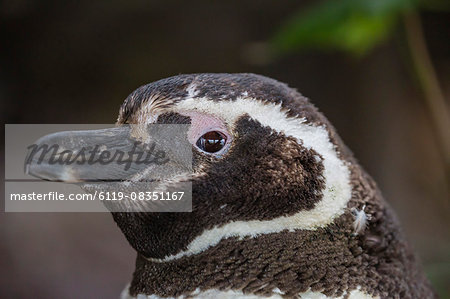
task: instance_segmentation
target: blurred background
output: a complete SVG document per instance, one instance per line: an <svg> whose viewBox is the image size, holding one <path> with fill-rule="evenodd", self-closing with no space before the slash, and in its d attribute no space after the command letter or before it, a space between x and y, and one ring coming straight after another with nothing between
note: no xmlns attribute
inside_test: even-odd
<svg viewBox="0 0 450 299"><path fill-rule="evenodd" d="M183 73L212 72L255 72L286 82L311 99L330 120L366 170L375 178L386 198L397 212L407 236L415 248L431 281L443 298L449 298L450 278L449 154L447 121L450 90L450 10L446 1L377 0L269 1L97 1L8 0L0 2L0 94L3 123L114 123L121 103L129 93L141 85L166 77ZM0 213L0 298L116 298L131 278L135 256L109 214L96 213L21 213Z"/></svg>

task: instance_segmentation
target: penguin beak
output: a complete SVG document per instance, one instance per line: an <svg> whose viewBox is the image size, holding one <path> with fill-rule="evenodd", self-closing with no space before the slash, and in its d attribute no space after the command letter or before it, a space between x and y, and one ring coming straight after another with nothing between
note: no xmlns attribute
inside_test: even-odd
<svg viewBox="0 0 450 299"><path fill-rule="evenodd" d="M160 142L140 142L138 138L131 138L132 135L136 136L136 130L128 126L119 127L97 130L60 132L44 136L28 147L28 151L25 163L25 173L38 178L51 181L57 181L73 183L107 181L105 182L133 180L138 173L147 172L154 165L161 165L168 162L169 158L168 151L171 145Z"/></svg>

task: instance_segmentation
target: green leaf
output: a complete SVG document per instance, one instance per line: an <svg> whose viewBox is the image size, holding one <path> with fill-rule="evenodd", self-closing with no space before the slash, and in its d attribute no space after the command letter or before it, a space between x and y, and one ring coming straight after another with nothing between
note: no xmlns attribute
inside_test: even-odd
<svg viewBox="0 0 450 299"><path fill-rule="evenodd" d="M284 53L304 48L335 49L347 51L358 55L362 55L388 37L401 13L417 5L417 0L329 0L318 4L305 12L301 12L292 18L274 37L272 44L276 53Z"/></svg>

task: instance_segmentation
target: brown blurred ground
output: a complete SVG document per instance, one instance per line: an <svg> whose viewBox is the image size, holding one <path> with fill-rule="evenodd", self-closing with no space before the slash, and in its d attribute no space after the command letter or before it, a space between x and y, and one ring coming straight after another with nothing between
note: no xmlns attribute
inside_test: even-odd
<svg viewBox="0 0 450 299"><path fill-rule="evenodd" d="M450 249L448 197L442 165L428 115L420 93L410 75L403 38L399 33L384 46L378 48L362 59L351 58L339 53L306 52L288 56L271 64L255 65L254 43L267 40L280 24L299 7L298 1L224 1L220 3L180 1L41 1L20 0L1 2L0 7L2 45L0 49L0 92L3 123L114 123L122 100L138 86L165 77L182 73L205 72L253 72L263 74L288 83L312 99L334 124L347 144L378 183L386 197L395 209L434 283L443 286L449 281ZM0 215L0 298L115 298L130 278L134 265L134 254L108 214L5 214ZM446 95L450 95L450 14L429 12L422 15L429 47Z"/></svg>

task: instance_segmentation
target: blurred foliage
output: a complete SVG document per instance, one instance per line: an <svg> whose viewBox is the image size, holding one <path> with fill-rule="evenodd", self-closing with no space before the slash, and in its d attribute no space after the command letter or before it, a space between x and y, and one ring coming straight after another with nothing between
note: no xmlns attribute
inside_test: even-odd
<svg viewBox="0 0 450 299"><path fill-rule="evenodd" d="M272 45L276 54L280 54L304 48L335 49L341 50L358 55L362 55L387 38L394 28L402 14L423 5L419 0L330 0L319 2L308 10L299 12L279 30L272 41ZM438 9L443 9L443 1L434 0L430 2L423 0L429 8Z"/></svg>
<svg viewBox="0 0 450 299"><path fill-rule="evenodd" d="M450 277L450 262L443 262L438 264L433 264L427 265L426 269L426 273L433 286L441 299L450 299L450 286L448 280Z"/></svg>

